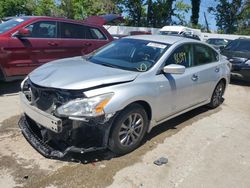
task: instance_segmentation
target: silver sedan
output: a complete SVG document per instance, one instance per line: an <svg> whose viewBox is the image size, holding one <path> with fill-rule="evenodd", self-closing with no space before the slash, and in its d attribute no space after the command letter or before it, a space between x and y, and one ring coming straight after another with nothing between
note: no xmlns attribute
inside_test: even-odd
<svg viewBox="0 0 250 188"><path fill-rule="evenodd" d="M84 57L77 57L59 60L45 64L32 72L22 83L20 95L21 101L24 111L24 115L20 120L19 124L24 135L31 144L42 154L47 157L63 157L70 152L76 152L83 153L108 148L116 154L125 154L137 148L141 143L146 133L150 132L153 127L165 121L195 108L205 105L215 108L223 102L223 95L230 78L230 63L214 49L203 42L185 38L172 36L144 35L123 38L115 41L104 47Z"/></svg>

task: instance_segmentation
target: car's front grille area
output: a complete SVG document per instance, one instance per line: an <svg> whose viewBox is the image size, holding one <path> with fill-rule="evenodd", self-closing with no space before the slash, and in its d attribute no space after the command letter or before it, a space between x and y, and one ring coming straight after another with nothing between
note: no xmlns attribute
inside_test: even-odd
<svg viewBox="0 0 250 188"><path fill-rule="evenodd" d="M31 90L32 96L31 98L33 103L40 109L49 113L53 113L53 110L55 110L56 105L60 104L58 98L57 94L53 91L42 90L36 87L32 86L31 85Z"/></svg>
<svg viewBox="0 0 250 188"><path fill-rule="evenodd" d="M50 114L53 114L56 108L69 101L70 100L77 98L81 98L85 97L83 93L83 91L63 90L59 89L42 87L32 83L29 79L25 82L23 90L28 100L35 106L41 110L46 112Z"/></svg>
<svg viewBox="0 0 250 188"><path fill-rule="evenodd" d="M45 111L51 114L53 114L55 109L56 109L56 106L62 104L63 101L60 102L60 99L58 95L55 91L38 87L32 84L30 84L31 98L31 102L38 108L43 111Z"/></svg>

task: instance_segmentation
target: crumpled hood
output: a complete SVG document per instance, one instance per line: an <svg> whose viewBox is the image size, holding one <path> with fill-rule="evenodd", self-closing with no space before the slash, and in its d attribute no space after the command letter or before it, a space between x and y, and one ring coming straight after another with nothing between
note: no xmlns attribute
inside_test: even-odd
<svg viewBox="0 0 250 188"><path fill-rule="evenodd" d="M130 71L107 67L89 62L81 57L73 57L75 58L70 58L58 60L48 63L36 69L29 74L29 79L35 84L39 86L53 88L72 90L86 89L89 88L109 84L113 84L123 82L131 81L135 79L139 73Z"/></svg>

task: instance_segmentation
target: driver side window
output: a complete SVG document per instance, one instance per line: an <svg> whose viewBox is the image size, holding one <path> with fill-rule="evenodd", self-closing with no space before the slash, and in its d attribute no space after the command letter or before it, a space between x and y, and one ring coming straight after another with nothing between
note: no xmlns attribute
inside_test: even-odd
<svg viewBox="0 0 250 188"><path fill-rule="evenodd" d="M165 65L176 64L185 66L187 68L192 66L192 45L190 44L184 44L174 50L174 51L169 57L167 60Z"/></svg>
<svg viewBox="0 0 250 188"><path fill-rule="evenodd" d="M29 26L25 27L30 31L30 38L56 38L56 30L57 32L56 22L52 21L40 21L29 25Z"/></svg>

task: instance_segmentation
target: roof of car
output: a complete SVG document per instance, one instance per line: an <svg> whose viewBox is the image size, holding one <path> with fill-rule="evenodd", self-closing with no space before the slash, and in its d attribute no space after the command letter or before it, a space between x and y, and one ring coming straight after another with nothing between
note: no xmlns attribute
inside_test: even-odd
<svg viewBox="0 0 250 188"><path fill-rule="evenodd" d="M178 36L159 35L137 35L133 36L129 36L124 38L136 39L143 40L147 40L156 42L169 44L173 44L177 42L183 40L181 41L190 42L197 42L197 40L186 38Z"/></svg>
<svg viewBox="0 0 250 188"><path fill-rule="evenodd" d="M44 19L58 21L66 21L71 22L78 23L86 25L96 25L95 23L91 24L93 23L85 23L84 20L75 20L62 17L57 17L41 16L21 16L18 18L29 18L34 20L39 19ZM17 18L19 17L15 17L13 18Z"/></svg>

